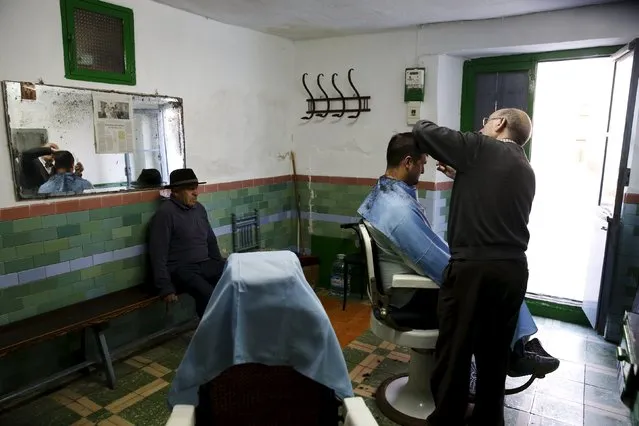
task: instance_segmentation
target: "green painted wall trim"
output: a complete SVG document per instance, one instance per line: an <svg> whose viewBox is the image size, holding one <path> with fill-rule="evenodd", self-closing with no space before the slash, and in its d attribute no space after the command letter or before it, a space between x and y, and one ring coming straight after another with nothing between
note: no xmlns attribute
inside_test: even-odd
<svg viewBox="0 0 639 426"><path fill-rule="evenodd" d="M547 318L558 320L564 322L590 327L590 324L588 320L580 306L575 304L567 304L538 299L534 297L528 296L526 298L526 302L532 315Z"/></svg>

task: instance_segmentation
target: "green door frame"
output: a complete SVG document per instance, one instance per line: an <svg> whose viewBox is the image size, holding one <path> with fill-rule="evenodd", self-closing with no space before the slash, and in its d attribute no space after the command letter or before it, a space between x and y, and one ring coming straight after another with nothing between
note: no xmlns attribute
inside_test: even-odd
<svg viewBox="0 0 639 426"><path fill-rule="evenodd" d="M473 128L475 103L475 83L477 74L486 73L505 72L528 71L529 75L528 111L531 118L533 117L534 99L538 63L542 62L603 57L610 56L619 50L622 46L613 46L538 53L479 58L470 60L464 62L463 71L461 110L461 120L460 127L461 131L470 131L479 130ZM550 318L582 325L589 326L588 320L579 305L563 301L527 296L526 300L530 310L535 315ZM532 140L526 146L526 154L530 159Z"/></svg>
<svg viewBox="0 0 639 426"><path fill-rule="evenodd" d="M475 103L475 88L476 75L484 73L528 71L529 75L528 111L531 118L533 117L534 103L534 95L536 83L537 64L541 62L604 57L609 56L618 51L622 46L601 47L526 54L479 58L465 61L463 68L461 111L461 118L460 127L461 131L474 131L473 127ZM530 159L532 140L525 146L526 154Z"/></svg>

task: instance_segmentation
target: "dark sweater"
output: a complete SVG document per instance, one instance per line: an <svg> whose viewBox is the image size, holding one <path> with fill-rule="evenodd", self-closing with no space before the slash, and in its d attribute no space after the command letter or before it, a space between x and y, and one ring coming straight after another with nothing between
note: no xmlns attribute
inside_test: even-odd
<svg viewBox="0 0 639 426"><path fill-rule="evenodd" d="M205 208L199 202L191 208L172 198L162 201L150 224L149 247L150 260L153 271L153 281L161 296L176 292L171 282L171 275L179 266L200 263L210 259L220 262L220 271L222 271L225 260L220 253L216 237L211 227Z"/></svg>
<svg viewBox="0 0 639 426"><path fill-rule="evenodd" d="M476 133L463 133L439 126L429 121L420 121L414 126L413 133L421 151L457 170L453 186L448 221L448 241L453 259L478 260L523 258L529 242L528 222L535 191L535 176L522 147L512 142L501 141Z"/></svg>

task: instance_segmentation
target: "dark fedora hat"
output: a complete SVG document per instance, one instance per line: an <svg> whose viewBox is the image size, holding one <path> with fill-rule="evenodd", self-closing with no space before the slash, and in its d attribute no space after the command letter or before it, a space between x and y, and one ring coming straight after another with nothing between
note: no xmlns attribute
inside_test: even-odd
<svg viewBox="0 0 639 426"><path fill-rule="evenodd" d="M204 184L207 182L199 182L195 174L192 169L188 168L180 169L173 170L170 174L170 181L166 188L172 188L189 185L200 184Z"/></svg>
<svg viewBox="0 0 639 426"><path fill-rule="evenodd" d="M143 188L158 187L163 185L162 177L160 171L156 169L143 169L138 177L136 181L132 182L131 185L138 188Z"/></svg>

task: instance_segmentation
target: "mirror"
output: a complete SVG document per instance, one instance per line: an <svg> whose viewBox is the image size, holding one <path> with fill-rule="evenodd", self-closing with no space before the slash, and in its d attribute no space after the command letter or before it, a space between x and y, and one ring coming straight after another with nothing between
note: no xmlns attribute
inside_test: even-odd
<svg viewBox="0 0 639 426"><path fill-rule="evenodd" d="M158 188L167 183L170 171L185 167L185 153L182 99L173 97L105 91L9 81L3 81L3 89L9 147L17 199L20 200Z"/></svg>

